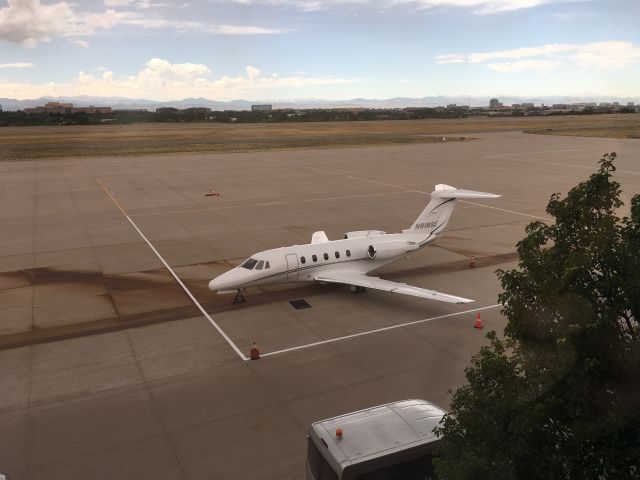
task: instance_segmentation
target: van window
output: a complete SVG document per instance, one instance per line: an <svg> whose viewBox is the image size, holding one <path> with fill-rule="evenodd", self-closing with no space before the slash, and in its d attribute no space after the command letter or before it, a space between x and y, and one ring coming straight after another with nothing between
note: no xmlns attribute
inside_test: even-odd
<svg viewBox="0 0 640 480"><path fill-rule="evenodd" d="M346 252L346 256L349 257L351 256L351 253L349 249L347 249Z"/></svg>
<svg viewBox="0 0 640 480"><path fill-rule="evenodd" d="M335 258L338 259L340 258L340 254L337 250L335 253Z"/></svg>
<svg viewBox="0 0 640 480"><path fill-rule="evenodd" d="M430 480L435 479L434 467L432 463L432 456L429 455L379 468L374 467L375 461L371 461L372 468L368 473L364 473L356 476L354 480L378 480L385 479L420 480Z"/></svg>
<svg viewBox="0 0 640 480"><path fill-rule="evenodd" d="M317 262L317 255L313 254L315 255L312 255L312 258L313 262Z"/></svg>
<svg viewBox="0 0 640 480"><path fill-rule="evenodd" d="M302 264L305 264L306 262L306 260L304 256L300 257L300 260Z"/></svg>
<svg viewBox="0 0 640 480"><path fill-rule="evenodd" d="M264 261L263 260L259 260L255 268L257 270L262 270L264 265Z"/></svg>
<svg viewBox="0 0 640 480"><path fill-rule="evenodd" d="M308 466L316 480L338 480L338 475L332 468L327 461L321 454L311 439L308 439Z"/></svg>
<svg viewBox="0 0 640 480"><path fill-rule="evenodd" d="M324 253L324 259L327 260L329 259L329 257L327 253Z"/></svg>

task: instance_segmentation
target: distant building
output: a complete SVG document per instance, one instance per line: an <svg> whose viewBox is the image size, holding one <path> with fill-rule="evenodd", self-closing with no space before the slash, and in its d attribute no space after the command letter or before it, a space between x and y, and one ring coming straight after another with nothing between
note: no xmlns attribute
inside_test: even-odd
<svg viewBox="0 0 640 480"><path fill-rule="evenodd" d="M25 108L24 112L28 114L37 113L62 114L68 114L84 112L85 113L111 113L111 107L96 107L92 106L86 107L74 107L72 103L52 102L48 102L43 106L37 106L33 108Z"/></svg>
<svg viewBox="0 0 640 480"><path fill-rule="evenodd" d="M208 107L193 107L185 109L184 110L185 113L189 113L195 115L206 115L210 113L211 113L212 109Z"/></svg>
<svg viewBox="0 0 640 480"><path fill-rule="evenodd" d="M261 112L272 111L274 107L270 104L263 104L261 105L252 105L251 107L251 111L256 112Z"/></svg>
<svg viewBox="0 0 640 480"><path fill-rule="evenodd" d="M109 107L100 107L90 106L88 107L73 107L72 112L75 113L82 112L91 114L100 113L111 113L113 108Z"/></svg>
<svg viewBox="0 0 640 480"><path fill-rule="evenodd" d="M627 103L627 107L634 107L635 105L636 104L632 101L628 102ZM0 111L2 111L1 104L0 106Z"/></svg>
<svg viewBox="0 0 640 480"><path fill-rule="evenodd" d="M535 107L534 103L530 102L523 102L521 105L522 108L524 109L533 108Z"/></svg>
<svg viewBox="0 0 640 480"><path fill-rule="evenodd" d="M489 107L492 108L499 108L503 106L503 103L501 102L496 98L492 98L491 100L490 98Z"/></svg>
<svg viewBox="0 0 640 480"><path fill-rule="evenodd" d="M609 108L613 105L609 102L600 102L598 106L602 108Z"/></svg>

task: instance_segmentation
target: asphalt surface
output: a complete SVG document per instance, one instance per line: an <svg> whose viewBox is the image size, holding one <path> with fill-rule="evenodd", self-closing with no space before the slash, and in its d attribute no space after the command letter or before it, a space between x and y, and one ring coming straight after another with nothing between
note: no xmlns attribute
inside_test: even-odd
<svg viewBox="0 0 640 480"><path fill-rule="evenodd" d="M403 398L423 398L447 408L451 390L464 383L464 368L483 343L486 330L502 330L506 322L495 305L500 288L493 271L515 267L515 246L530 221L547 218L544 208L552 192L565 192L592 172L603 152L618 151L617 178L622 184L625 202L640 189L640 141L495 133L472 142L260 153L111 158L0 163L0 471L13 479L183 479L295 479L304 478L306 431L312 421ZM286 286L250 290L247 304L233 308L230 298L207 291L207 281L258 250L310 241L313 231L325 230L330 239L341 238L345 231L371 229L398 231L409 226L428 201L426 194L438 183L502 194L501 199L458 203L446 235L437 243L384 269L382 277L477 300L471 305L450 305L376 291L355 295L339 286ZM264 355L258 362L244 360L254 339ZM296 311L287 300L304 298L312 307ZM477 308L481 312L485 330L472 328ZM476 269L468 266L472 255L479 260ZM220 197L204 196L215 189Z"/></svg>

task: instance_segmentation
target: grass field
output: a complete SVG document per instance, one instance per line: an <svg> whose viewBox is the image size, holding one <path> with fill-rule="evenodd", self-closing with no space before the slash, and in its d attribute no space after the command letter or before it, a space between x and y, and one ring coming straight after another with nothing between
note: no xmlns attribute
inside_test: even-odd
<svg viewBox="0 0 640 480"><path fill-rule="evenodd" d="M444 135L447 141L469 140L473 133L515 130L547 134L605 136L628 138L640 130L640 114L497 118L483 117L444 120L440 119L396 121L298 123L284 124L150 124L126 125L22 127L0 128L0 160L7 161L52 158L118 155L137 155L186 152L224 152L308 148L328 148L383 144L441 142Z"/></svg>

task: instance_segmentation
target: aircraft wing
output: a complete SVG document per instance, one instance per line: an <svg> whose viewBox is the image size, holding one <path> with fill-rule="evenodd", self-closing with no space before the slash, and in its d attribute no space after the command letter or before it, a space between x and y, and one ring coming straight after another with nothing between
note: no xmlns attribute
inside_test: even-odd
<svg viewBox="0 0 640 480"><path fill-rule="evenodd" d="M458 297L435 291L412 286L404 283L395 282L354 272L342 271L338 271L319 275L315 277L316 281L357 286L413 296L450 303L469 303L475 301L467 298Z"/></svg>

